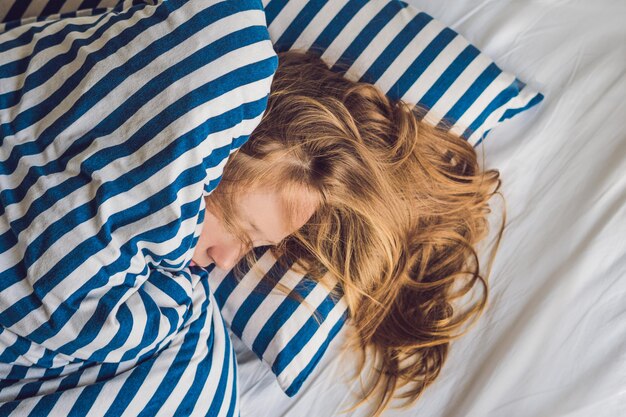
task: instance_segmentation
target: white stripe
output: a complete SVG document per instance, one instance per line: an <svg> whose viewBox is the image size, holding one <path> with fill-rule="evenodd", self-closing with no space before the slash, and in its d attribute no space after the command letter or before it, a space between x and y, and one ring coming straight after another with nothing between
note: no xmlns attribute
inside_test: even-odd
<svg viewBox="0 0 626 417"><path fill-rule="evenodd" d="M231 271L229 270L223 270L219 268L215 267L208 273L208 281L212 291L214 293Z"/></svg>
<svg viewBox="0 0 626 417"><path fill-rule="evenodd" d="M21 18L35 18L40 16L43 12L46 5L48 4L49 0L30 0L27 8L23 14L22 14Z"/></svg>
<svg viewBox="0 0 626 417"><path fill-rule="evenodd" d="M276 333L263 354L263 360L273 364L277 357L286 346L291 339L315 313L315 311L328 295L328 292L321 286L315 286L305 299L305 302L300 303L291 316ZM315 333L319 333L318 329Z"/></svg>
<svg viewBox="0 0 626 417"><path fill-rule="evenodd" d="M33 54L34 50L38 43L47 38L57 34L69 25L76 23L74 19L65 19L51 24L45 21L34 23L30 25L20 26L9 33L5 34L0 34L0 45L16 39L23 33L29 31L33 28L42 26L48 24L49 26L39 33L34 36L30 43L22 45L17 45L12 48L8 49L0 54L0 65L4 65L18 61L30 56L27 72L16 75L11 77L3 78L3 82L0 86L0 95L23 88L26 77L25 75L33 73L47 63L51 59L69 50L69 45L73 39L84 39L88 37L103 24L104 24L113 16L106 16L98 25L83 32L72 31L72 37L68 39L67 36L61 43ZM82 23L86 24L95 22L99 18L103 17L87 17L81 18Z"/></svg>
<svg viewBox="0 0 626 417"><path fill-rule="evenodd" d="M213 330L214 339L212 356L210 372L201 390L202 394L196 403L192 414L193 416L206 415L212 401L204 401L205 398L213 398L218 387L218 382L223 369L224 356L228 355L228 360L226 364L229 368L227 374L228 382L225 394L224 402L229 402L232 391L234 380L236 377L236 364L234 360L234 352L229 337L227 333L215 299L210 290L205 296L209 298L210 305L208 306L209 310L213 309L212 317L207 318L207 323L205 327L209 330ZM200 335L199 340L207 340L208 336L203 337ZM217 414L222 416L222 411ZM163 417L170 417L166 415ZM237 397L235 401L237 403Z"/></svg>
<svg viewBox="0 0 626 417"><path fill-rule="evenodd" d="M51 94L82 66L86 58L85 50L81 47L81 51L73 61L61 68L53 76L40 86L25 93L18 104L11 108L2 110L5 114L13 119L21 112L31 108L47 98ZM14 135L6 136L0 149L0 163L5 162L8 158L15 145L34 141L40 136L42 131L46 129L61 116L65 114L80 98L82 94L70 94L44 117L35 124L31 125ZM84 124L86 119L101 120L128 98L128 94L122 94L114 101L115 95L110 94L105 97L79 120L74 125ZM113 54L90 70L89 75L84 78L73 91L76 93L87 90L86 86L98 82L113 66L108 61L119 62L120 57ZM54 159L42 151L42 155L25 156L15 172L9 175L9 179L15 183L22 180L25 175L24 171L31 166L40 166L45 161ZM51 48L47 51L40 53L42 60L36 59L30 63L35 68L47 63L47 58L52 60L53 56L48 56L44 52L59 52L58 48ZM19 75L20 81L6 82L5 84L8 88L0 92L13 91L14 86L21 88L23 75ZM108 37L104 36L89 46L94 51L106 42ZM69 125L65 132L69 135L83 133L84 127L80 129ZM123 30L125 22L117 22L111 30ZM134 23L141 18L141 14L135 14L129 23ZM65 147L58 149L59 154L72 143L65 141ZM98 118L91 116L95 111L100 111ZM131 43L127 46L131 48L136 44L139 48L139 44ZM5 188L12 188L16 185L6 185ZM54 147L58 147L61 143L56 143ZM22 173L18 178L17 173ZM65 48L60 52L65 52Z"/></svg>
<svg viewBox="0 0 626 417"><path fill-rule="evenodd" d="M307 51L318 37L328 25L329 23L347 3L347 0L334 0L326 3L318 12L302 31L289 50L296 50Z"/></svg>
<svg viewBox="0 0 626 417"><path fill-rule="evenodd" d="M168 382L163 380L174 363L191 327L203 312L201 308L203 297L193 297L192 315L184 328L177 332L167 348L160 352L140 388L140 395L135 395L124 412L123 416L138 416L154 395L160 384ZM213 345L213 352L208 352L206 345L203 341L208 339L211 327L207 328L216 315L219 317L219 312L213 309L211 305L207 305L206 322L197 338L198 342L191 356L185 355L186 367L177 386L167 386L171 391L167 400L174 400L175 404L170 401L166 401L161 410L169 411L170 415L176 409L184 395L180 389L181 383L188 390L199 361L205 355L212 353L213 358L222 358L224 353L217 349L224 346ZM196 292L206 296L204 292L197 288ZM211 363L215 365L216 360Z"/></svg>
<svg viewBox="0 0 626 417"><path fill-rule="evenodd" d="M468 44L461 36L456 36L444 49L427 67L420 76L401 98L404 101L414 103L422 99L424 95L435 83L441 77L445 71Z"/></svg>
<svg viewBox="0 0 626 417"><path fill-rule="evenodd" d="M61 7L59 11L60 14L64 14L70 12L74 12L79 10L79 7L82 2L82 0L64 0L64 2Z"/></svg>
<svg viewBox="0 0 626 417"><path fill-rule="evenodd" d="M490 129L497 125L499 120L507 110L517 109L525 107L538 93L526 88L525 88L520 91L520 93L491 113L480 127L474 131L474 133L468 138L468 142L473 145L477 143L479 139L481 139L486 130Z"/></svg>
<svg viewBox="0 0 626 417"><path fill-rule="evenodd" d="M103 287L93 289L84 299L78 309L80 313L72 317L68 323L54 336L45 341L45 345L52 348L58 348L69 340L73 340L83 328L86 322L96 310L97 303L111 287L120 285L128 273L132 273L135 265L140 265L140 270L144 266L144 258L141 254L141 248L150 246L151 252L165 252L179 244L180 240L185 236L186 223L191 223L194 219L181 223L181 230L179 234L170 240L160 244L162 251L155 245L140 245L138 251L132 259L130 268L112 276L107 284ZM74 357L88 359L91 353L107 346L120 327L116 314L120 305L124 303L131 311L132 316L136 318L147 317L141 297L130 287L127 295L121 299L108 316L106 322L101 324L103 331L92 342L72 353ZM146 294L161 307L167 306L177 311L180 320L186 312L186 307L178 305L176 301L146 280L148 276L142 275L137 278L134 289L142 287ZM129 336L123 345L110 352L104 360L108 362L116 362L120 360L125 352L136 347L141 340L145 326L145 321L135 320ZM152 349L160 343L166 343L173 335L165 337L170 329L169 321L164 317L160 317L159 334L151 344L143 347L137 354L137 357ZM179 273L175 274L166 270L160 270L163 274L168 276L190 295L192 291L190 284L185 276ZM70 294L74 291L73 284L66 285L65 282L80 283L82 275L74 277L70 276L54 289L55 294ZM49 311L58 308L63 303L63 299L45 297L44 303ZM159 217L163 217L159 212L147 218L158 225ZM196 278L193 284L197 284L198 276L192 275ZM93 259L89 257L87 264ZM149 256L145 262L150 262Z"/></svg>
<svg viewBox="0 0 626 417"><path fill-rule="evenodd" d="M389 65L385 71L375 83L381 90L387 93L391 88L414 61L430 44L435 38L446 27L435 20L430 20L408 44Z"/></svg>
<svg viewBox="0 0 626 417"><path fill-rule="evenodd" d="M333 66L354 40L361 32L370 20L389 3L385 0L372 0L360 9L351 19L327 48L321 57L328 65ZM332 18L330 16L329 22Z"/></svg>
<svg viewBox="0 0 626 417"><path fill-rule="evenodd" d="M276 262L276 260L272 254L268 251L262 255L249 271L244 275L225 301L221 311L223 317L226 322L231 323L234 316L237 312L243 302L255 288L259 281L259 277L263 277L272 267Z"/></svg>
<svg viewBox="0 0 626 417"><path fill-rule="evenodd" d="M224 395L221 399L221 406L217 414L219 416L226 416L230 408L230 398L233 394L235 379L237 378L235 353L230 340L219 343L225 347L228 342L229 344L230 350L224 353L224 355L228 355L228 361L229 371L226 376L227 380ZM224 333L221 330L219 334L220 338L229 339L230 337L224 329ZM219 381L219 374L212 374L216 376L216 381ZM238 405L238 400L235 398L235 405ZM219 316L219 310L214 316ZM239 414L231 414L236 416ZM217 322L214 326L217 327ZM217 386L217 383L213 385Z"/></svg>
<svg viewBox="0 0 626 417"><path fill-rule="evenodd" d="M493 100L493 99L510 85L515 80L515 76L513 74L502 72L490 83L488 87L483 90L480 95L457 121L450 131L453 134L460 136L471 124L485 109Z"/></svg>
<svg viewBox="0 0 626 417"><path fill-rule="evenodd" d="M270 36L273 41L277 41L288 27L298 15L308 2L305 1L293 0L286 3L279 13L268 27Z"/></svg>
<svg viewBox="0 0 626 417"><path fill-rule="evenodd" d="M62 391L58 399L50 411L47 417L56 416L62 416L66 417L71 409L77 401L82 392L84 387L96 381L89 378L90 374L89 370L86 370L81 376L77 385L76 388ZM100 366L96 366L95 368L99 370ZM89 410L86 410L89 413ZM85 414L88 415L92 414Z"/></svg>
<svg viewBox="0 0 626 417"><path fill-rule="evenodd" d="M278 381L283 389L287 390L305 367L310 363L310 359L320 348L326 342L332 329L340 320L347 308L342 298L333 308L317 330L311 338L295 356L288 366L277 376Z"/></svg>
<svg viewBox="0 0 626 417"><path fill-rule="evenodd" d="M14 0L3 0L0 4L0 21L3 21L11 8L15 2Z"/></svg>
<svg viewBox="0 0 626 417"><path fill-rule="evenodd" d="M257 309L250 317L241 335L241 340L249 346L253 345L257 337L264 326L269 320L271 316L277 309L281 303L287 296L278 285L286 286L285 291L292 291L303 278L303 275L297 273L290 269L281 277L275 289L267 295ZM260 280L264 277L260 276L256 279Z"/></svg>
<svg viewBox="0 0 626 417"><path fill-rule="evenodd" d="M417 13L414 8L405 7L392 18L372 40L364 50L357 58L346 73L345 77L353 81L358 81L395 38L406 26L413 18Z"/></svg>
<svg viewBox="0 0 626 417"><path fill-rule="evenodd" d="M425 116L423 120L436 126L441 120L461 98L482 73L492 62L490 59L483 54L479 54L463 71L453 82ZM468 44L464 39L458 36L459 42L453 42L458 44L458 48L453 51L441 53L455 59ZM421 100L423 94L416 96ZM440 70L445 71L445 67ZM431 74L435 71L430 71Z"/></svg>

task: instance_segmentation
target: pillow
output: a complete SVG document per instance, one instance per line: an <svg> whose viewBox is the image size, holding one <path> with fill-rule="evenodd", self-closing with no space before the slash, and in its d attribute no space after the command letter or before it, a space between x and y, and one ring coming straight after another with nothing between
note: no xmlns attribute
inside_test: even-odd
<svg viewBox="0 0 626 417"><path fill-rule="evenodd" d="M188 267L205 213L203 196L215 187L227 157L247 139L262 117L277 61L269 37L261 3L255 0L219 1L170 0L66 19L50 18L0 32L0 415L84 415L91 405L111 415L157 415L231 415L237 411L236 373L234 354L223 320L208 287L206 271Z"/></svg>
<svg viewBox="0 0 626 417"><path fill-rule="evenodd" d="M315 0L263 0L271 39L277 52L291 49L315 51L336 70L347 70L345 76L351 80L374 83L392 98L416 104L425 121L434 125L448 126L453 133L461 136L477 146L489 131L503 121L533 106L542 100L542 95L528 87L514 75L502 71L488 58L461 36L432 17L401 1L389 0Z"/></svg>
<svg viewBox="0 0 626 417"><path fill-rule="evenodd" d="M504 73L492 62L460 36L425 14L397 1L314 2L297 0L283 1L264 1L271 38L276 50L300 49L316 51L336 69L348 68L346 75L350 79L375 83L391 97L419 104L427 122L438 124L449 123L453 132L476 144L498 123L539 102L543 96L527 88L511 74ZM330 313L317 325L311 310L298 305L296 301L283 293L259 284L263 273L248 272L239 286L233 274L213 269L209 275L211 284L225 320L233 332L260 358L270 365L284 391L292 397L310 374L347 317L345 301L332 299L326 288L292 271L280 269L269 252L265 252L253 270L267 271L266 277L273 275L297 295L313 294L325 303L318 304ZM296 352L291 349L294 345L307 346ZM300 323L310 323L305 331ZM314 348L309 349L311 342L316 340ZM290 366L285 367L285 357Z"/></svg>
<svg viewBox="0 0 626 417"><path fill-rule="evenodd" d="M277 52L292 49L314 51L336 70L347 70L345 75L352 80L374 83L393 98L417 104L426 122L450 126L451 131L477 145L490 130L504 120L538 103L544 96L527 87L513 75L503 72L488 58L458 34L427 15L400 1L377 0L323 1L291 0L263 0L271 39ZM278 351L290 357L289 346L303 336L300 326L281 325L311 321L311 311L300 307L288 317L281 313L282 305L295 303L278 290L267 297L267 291L250 284L260 281L262 273L252 273L243 277L244 285L238 286L233 274L214 269L209 275L225 320L249 348L270 365L282 388L290 395L295 394L339 330L348 313L343 298L335 301L324 286L316 285L317 298L337 303L333 309L333 319L328 323L324 320L315 335L308 333L302 344L314 339L323 341L320 348L300 352L288 373L277 363ZM267 251L254 267L288 281L291 288L309 288L310 280L291 271L278 270L274 260ZM263 350L268 338L272 339L273 349L269 353ZM342 321L334 321L341 313Z"/></svg>
<svg viewBox="0 0 626 417"><path fill-rule="evenodd" d="M267 247L255 249L258 260L250 270L243 261L239 266L244 276L238 281L233 271L224 271L213 267L209 269L209 282L224 319L230 326L231 331L262 360L270 366L284 392L289 396L295 395L312 372L334 338L347 320L347 306L340 294L339 286L335 285L332 291L324 285L281 265Z"/></svg>

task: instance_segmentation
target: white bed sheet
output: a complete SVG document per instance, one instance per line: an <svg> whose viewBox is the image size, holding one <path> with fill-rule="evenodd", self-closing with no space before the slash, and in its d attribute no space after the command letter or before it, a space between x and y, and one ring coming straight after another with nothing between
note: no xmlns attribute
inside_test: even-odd
<svg viewBox="0 0 626 417"><path fill-rule="evenodd" d="M501 170L508 217L505 234L490 278L491 294L489 309L469 335L455 343L440 377L411 409L387 411L386 416L505 417L609 417L626 416L626 128L626 3L622 0L583 1L569 0L438 0L408 0L413 4L451 26L493 58L502 68L515 73L545 94L545 102L494 130L483 144L487 166ZM342 338L335 340L319 369L296 397L289 399L282 393L269 369L235 339L238 353L242 417L311 416L334 416L351 403L350 394L358 390L358 382L345 382L355 369L355 356L341 351ZM366 407L342 415L353 417L370 415Z"/></svg>

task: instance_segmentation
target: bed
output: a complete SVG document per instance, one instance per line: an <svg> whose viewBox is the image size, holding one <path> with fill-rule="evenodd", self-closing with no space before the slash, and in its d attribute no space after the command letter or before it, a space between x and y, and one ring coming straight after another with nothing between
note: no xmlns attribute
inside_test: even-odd
<svg viewBox="0 0 626 417"><path fill-rule="evenodd" d="M451 417L516 416L616 416L626 414L626 247L623 237L626 233L626 145L622 120L626 115L626 30L622 24L626 16L625 6L608 0L587 5L573 0L550 3L503 0L496 2L467 0L463 2L408 0L412 4L460 32L505 70L514 73L546 96L541 104L493 130L477 149L487 167L501 170L508 222L490 278L490 307L469 334L455 343L441 375L416 404L404 409L389 409L384 415L395 417L423 415ZM292 397L286 396L269 366L263 362L228 328L238 364L236 381L230 378L228 384L239 388L239 405L232 395L230 407L221 407L225 415L240 413L242 417L370 416L367 405L350 411L361 388L356 373L358 357L342 347L351 330L349 323L340 330L308 379ZM157 412L143 407L141 397L124 410L126 414ZM61 416L66 403L59 400L54 409ZM35 415L38 409L26 407L23 415ZM107 415L121 415L123 411L111 407ZM50 410L44 400L31 406ZM175 402L176 390L162 396ZM80 416L88 411L75 406L73 411ZM214 310L216 327L222 326L219 316ZM186 391L184 378L176 388ZM89 2L89 8L108 2ZM79 2L65 2L69 10ZM60 399L51 395L52 406ZM197 389L193 402L202 395ZM164 382L158 392L168 390ZM493 218L493 230L500 219ZM90 411L104 413L107 408ZM105 397L100 404L109 406Z"/></svg>
<svg viewBox="0 0 626 417"><path fill-rule="evenodd" d="M491 275L490 307L473 330L454 344L441 376L412 408L387 410L385 416L497 417L501 416L546 417L611 417L626 415L626 198L626 134L623 121L626 116L626 6L621 2L607 0L590 3L576 1L538 2L466 0L456 1L408 0L466 36L506 70L513 71L546 95L543 103L492 131L477 152L485 154L485 165L501 170L507 210L507 226ZM356 368L354 355L341 352L341 336L334 341L309 382L293 399L284 396L268 369L238 339L233 337L240 371L242 417L307 416L368 416L366 407L340 414L351 406L360 382L350 380Z"/></svg>

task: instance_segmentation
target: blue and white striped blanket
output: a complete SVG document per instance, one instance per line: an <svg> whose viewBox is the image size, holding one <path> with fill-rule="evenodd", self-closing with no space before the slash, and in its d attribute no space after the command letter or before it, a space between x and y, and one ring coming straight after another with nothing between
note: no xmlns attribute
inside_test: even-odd
<svg viewBox="0 0 626 417"><path fill-rule="evenodd" d="M237 415L236 363L225 326L209 287L205 270L187 267L204 217L204 197L216 186L227 157L242 144L260 121L277 61L269 37L260 1L169 0L131 4L127 2L101 14L64 19L52 18L14 27L0 34L0 415L26 416L146 416Z"/></svg>

